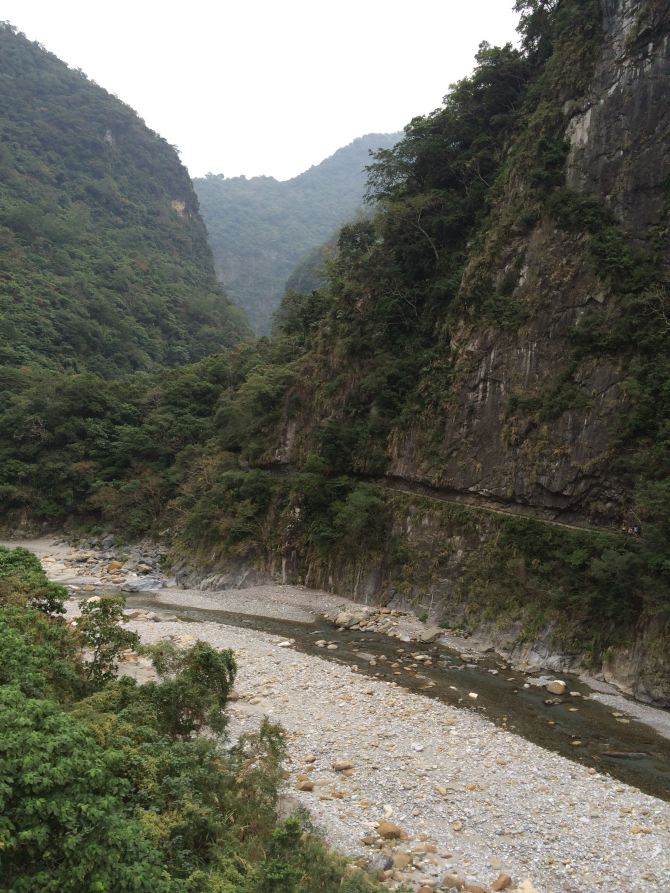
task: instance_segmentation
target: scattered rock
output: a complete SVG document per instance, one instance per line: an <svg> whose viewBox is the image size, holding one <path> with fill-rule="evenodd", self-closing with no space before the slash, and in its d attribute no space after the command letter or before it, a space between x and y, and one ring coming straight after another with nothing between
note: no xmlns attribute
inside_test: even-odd
<svg viewBox="0 0 670 893"><path fill-rule="evenodd" d="M308 792L313 791L315 786L313 781L306 779L297 782L296 787L297 791Z"/></svg>
<svg viewBox="0 0 670 893"><path fill-rule="evenodd" d="M558 695L563 695L565 692L567 687L566 683L562 680L555 679L549 682L545 685L546 690L553 694Z"/></svg>
<svg viewBox="0 0 670 893"><path fill-rule="evenodd" d="M393 861L393 867L399 870L403 870L409 866L412 862L412 855L405 853L397 853L393 855L392 863Z"/></svg>
<svg viewBox="0 0 670 893"><path fill-rule="evenodd" d="M451 874L446 874L441 881L442 886L448 889L455 888L458 890L464 890L465 886L465 881L457 875Z"/></svg>
<svg viewBox="0 0 670 893"><path fill-rule="evenodd" d="M353 769L354 765L350 761L344 760L334 760L331 765L332 769L337 772L342 772Z"/></svg>
<svg viewBox="0 0 670 893"><path fill-rule="evenodd" d="M377 825L377 832L380 837L384 839L400 839L403 835L403 830L396 825L384 820Z"/></svg>
<svg viewBox="0 0 670 893"><path fill-rule="evenodd" d="M431 626L433 627L427 627L423 630L419 631L416 637L417 641L425 643L429 643L433 642L441 636L443 632L442 628Z"/></svg>
<svg viewBox="0 0 670 893"><path fill-rule="evenodd" d="M374 874L378 874L380 872L387 871L393 868L393 859L388 853L380 852L370 857L368 864L369 871Z"/></svg>
<svg viewBox="0 0 670 893"><path fill-rule="evenodd" d="M512 879L509 875L505 873L501 873L495 881L491 885L491 891L503 891L510 887L512 883Z"/></svg>
<svg viewBox="0 0 670 893"><path fill-rule="evenodd" d="M354 616L351 612L343 611L338 614L335 619L335 625L342 627L348 627L355 622Z"/></svg>
<svg viewBox="0 0 670 893"><path fill-rule="evenodd" d="M128 581L121 587L123 591L130 592L151 591L158 590L163 588L163 581L155 577L146 576L142 578Z"/></svg>

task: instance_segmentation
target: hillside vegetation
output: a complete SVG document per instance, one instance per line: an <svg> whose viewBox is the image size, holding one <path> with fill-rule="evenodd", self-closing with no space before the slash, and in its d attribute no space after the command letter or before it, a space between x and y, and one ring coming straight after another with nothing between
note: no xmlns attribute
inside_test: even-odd
<svg viewBox="0 0 670 893"><path fill-rule="evenodd" d="M273 315L285 290L287 281L301 259L332 237L339 226L353 217L362 206L366 179L365 167L369 163L371 151L392 146L401 134L369 134L355 140L319 164L288 181L278 181L271 177L232 177L209 175L194 181L213 252L217 275L232 299L247 312L258 334L269 334Z"/></svg>
<svg viewBox="0 0 670 893"><path fill-rule="evenodd" d="M200 567L252 564L271 574L282 567L289 579L387 601L397 596L427 609L444 624L472 627L483 621L512 625L515 635L531 640L549 630L556 646L597 663L642 635L650 692L670 699L666 644L670 635L670 422L667 256L668 200L662 189L643 228L627 206L648 196L633 179L657 168L632 150L618 181L633 183L625 203L573 183L577 166L568 129L605 94L598 75L621 28L618 6L604 20L597 0L520 0L522 48L481 46L473 74L453 85L440 110L412 120L398 144L378 153L368 173L373 214L342 227L324 287L289 293L278 316L277 334L159 376L135 376L110 385L91 375L25 379L0 416L0 477L8 519L69 520L168 537L174 560ZM626 50L633 59L661 45L670 27L668 5L639 2ZM440 506L377 486L378 479L426 486L441 494L473 495L526 516L520 518L446 503ZM644 106L635 93L622 100L622 119ZM546 516L572 520L583 530L544 524ZM639 142L667 158L661 136ZM632 523L643 528L641 538L621 534ZM657 99L660 118L670 107Z"/></svg>
<svg viewBox="0 0 670 893"><path fill-rule="evenodd" d="M237 672L234 655L200 642L181 650L166 642L143 650L136 635L120 626L124 603L116 597L92 598L84 604L76 625L63 620L65 589L48 582L37 559L25 550L0 548L0 813L0 892L5 893L213 893L336 893L372 893L378 886L334 855L296 817L282 824L275 819L284 743L282 730L265 722L257 733L243 736L232 746L226 737L226 702ZM120 655L132 648L152 655L157 680L143 684L116 675Z"/></svg>
<svg viewBox="0 0 670 893"><path fill-rule="evenodd" d="M130 108L5 23L0 25L0 364L5 367L36 366L52 369L92 370L108 378L120 372L194 361L237 341L247 330L242 314L228 302L215 282L212 261L192 184L174 149L147 127Z"/></svg>

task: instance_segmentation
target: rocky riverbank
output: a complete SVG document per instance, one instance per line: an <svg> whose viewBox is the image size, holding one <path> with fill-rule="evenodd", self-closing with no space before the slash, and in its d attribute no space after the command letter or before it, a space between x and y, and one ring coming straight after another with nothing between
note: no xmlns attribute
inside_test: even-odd
<svg viewBox="0 0 670 893"><path fill-rule="evenodd" d="M184 643L197 637L236 651L240 666L236 699L231 706L232 735L256 726L264 715L282 724L288 732L290 762L287 789L294 801L308 809L334 846L384 873L392 890L406 882L415 890L459 888L461 881L488 891L502 872L511 876L510 889L536 890L540 893L586 893L590 891L664 891L670 883L670 805L566 760L498 728L480 716L411 694L392 684L362 677L347 667L295 652L276 636L208 623L130 623L147 642L169 635Z"/></svg>
<svg viewBox="0 0 670 893"><path fill-rule="evenodd" d="M257 725L265 714L287 730L289 751L286 803L306 807L331 844L377 872L392 890L406 884L415 891L466 889L473 891L503 889L544 893L588 893L592 891L665 892L670 884L670 805L590 769L560 757L492 724L480 715L408 692L393 683L367 677L346 666L295 651L288 640L252 629L241 629L212 622L180 622L159 611L157 623L144 612L128 623L147 643L167 636L184 645L198 638L235 650L240 665L235 698L230 706L232 736ZM64 544L32 543L51 575L74 587L68 610L76 614L79 600L90 595L101 584L118 588L155 571L139 554L126 559L149 567L150 571L121 564L125 582L96 580L96 567L118 559L80 556ZM228 607L254 614L261 604L276 615L303 617L318 609L350 613L360 609L330 595L288 587L267 587L218 594ZM170 600L186 604L211 603L212 594L169 589ZM375 612L354 622L401 624L404 618ZM123 671L146 677L151 673L145 662L130 657ZM400 624L387 631L399 635Z"/></svg>

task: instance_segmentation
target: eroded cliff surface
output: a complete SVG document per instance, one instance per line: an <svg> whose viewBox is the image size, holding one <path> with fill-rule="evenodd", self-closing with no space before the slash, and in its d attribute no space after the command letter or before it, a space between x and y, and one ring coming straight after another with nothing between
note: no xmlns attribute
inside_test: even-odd
<svg viewBox="0 0 670 893"><path fill-rule="evenodd" d="M271 570L281 563L292 579L375 600L401 599L428 612L435 621L481 631L509 649L528 649L597 667L639 696L667 702L670 690L666 653L670 632L667 565L670 381L670 303L667 284L670 163L670 3L654 1L566 0L553 4L550 28L523 35L524 53L483 46L474 76L456 85L442 109L409 125L405 140L377 161L370 182L382 209L373 220L344 228L328 288L287 309L284 333L301 346L278 401L280 424L260 430L253 461L286 471L271 543L260 562ZM411 495L380 501L379 482L483 509L480 514L407 503Z"/></svg>
<svg viewBox="0 0 670 893"><path fill-rule="evenodd" d="M602 49L596 65L590 88L569 121L567 132L570 145L566 176L568 185L582 192L597 193L612 208L627 232L645 241L656 228L665 228L667 212L667 181L670 170L670 43L668 31L668 2L661 0L602 0Z"/></svg>
<svg viewBox="0 0 670 893"><path fill-rule="evenodd" d="M616 270L616 254L628 249L668 259L668 185L670 174L670 107L669 14L667 2L603 0L589 21L585 17L556 38L553 56L527 92L514 130L499 151L500 168L488 191L487 217L475 227L461 254L462 264L454 296L444 298L444 309L416 299L402 279L409 251L404 244L391 260L401 271L383 284L383 298L350 277L353 295L339 314L350 313L347 331L336 321L326 326L304 364L305 376L289 405L282 444L274 450L275 459L299 464L321 439L325 427L341 424L368 425L348 463L354 471L373 471L502 500L570 518L616 526L629 521L636 473L621 427L635 394L629 380L631 357L627 347L606 351L585 349L582 343L591 331L621 324L632 303ZM348 345L365 325L391 328L378 307L396 289L413 326L431 332L425 362L414 367L415 383L401 399L402 408L385 428L379 421L385 396L379 390L401 389L385 371L390 362L369 336L355 356ZM447 231L425 221L436 204L435 192L423 187L410 197L418 216L404 225L423 231L438 260L425 278L438 294L455 267L444 260L454 242ZM537 187L539 154L560 156L553 182ZM387 354L417 351L410 335L383 345ZM396 235L387 221L383 239ZM593 31L588 43L585 21Z"/></svg>

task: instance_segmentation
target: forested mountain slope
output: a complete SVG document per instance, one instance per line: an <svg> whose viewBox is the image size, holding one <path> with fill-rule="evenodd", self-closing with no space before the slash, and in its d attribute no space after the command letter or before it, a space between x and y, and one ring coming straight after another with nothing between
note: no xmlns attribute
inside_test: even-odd
<svg viewBox="0 0 670 893"><path fill-rule="evenodd" d="M597 666L642 696L670 702L670 343L669 312L670 2L661 0L519 0L521 48L481 46L474 73L453 86L440 110L412 121L397 146L379 152L368 183L374 214L342 227L326 286L288 294L281 309L277 334L148 382L140 377L111 391L97 382L52 381L49 389L28 389L0 417L0 463L11 513L44 519L76 515L139 532L162 531L169 536L174 562L224 572L232 582L252 565L259 572L388 603L418 606L438 622L473 630L488 626L491 635Z"/></svg>
<svg viewBox="0 0 670 893"><path fill-rule="evenodd" d="M268 334L272 316L284 292L287 280L302 257L332 237L338 227L352 217L362 205L366 179L365 167L370 161L370 151L392 146L401 134L369 134L355 140L322 162L288 181L278 181L271 177L226 177L209 175L194 181L213 252L217 274L232 299L248 313L258 333Z"/></svg>
<svg viewBox="0 0 670 893"><path fill-rule="evenodd" d="M327 287L299 296L292 292L280 315L288 362L261 365L218 411L221 445L268 472L246 473L215 493L193 483L180 504L189 506L179 548L194 542L234 564L240 554L309 584L422 605L442 621L472 628L488 621L505 641L542 639L541 647L608 662L605 670L646 696L670 699L667 647L670 636L670 436L670 333L668 321L670 86L668 1L520 0L522 48L482 46L474 74L453 86L442 109L411 122L398 146L378 154L368 188L378 210L371 219L344 226ZM226 530L210 537L204 521L219 500ZM406 492L422 485L452 500L441 503ZM582 532L543 523L556 518L584 527ZM405 494L377 486L379 481L401 483ZM241 494L257 493L254 514ZM620 531L642 527L641 538Z"/></svg>
<svg viewBox="0 0 670 893"><path fill-rule="evenodd" d="M90 369L109 377L122 371L192 361L237 341L247 328L241 314L230 305L215 282L212 261L192 184L174 149L149 129L130 108L6 24L0 24L0 364L7 366L37 365L51 368Z"/></svg>

